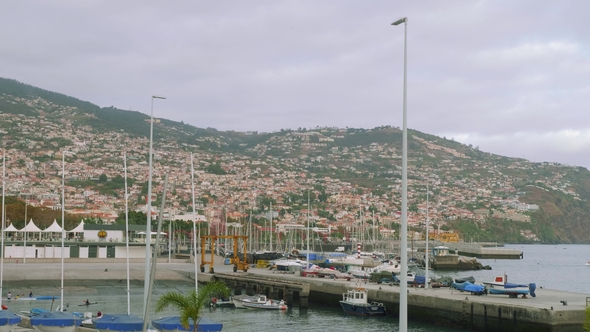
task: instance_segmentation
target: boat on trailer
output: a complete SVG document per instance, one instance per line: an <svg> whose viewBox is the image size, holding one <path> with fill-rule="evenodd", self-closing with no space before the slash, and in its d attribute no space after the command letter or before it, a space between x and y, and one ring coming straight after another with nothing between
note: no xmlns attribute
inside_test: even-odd
<svg viewBox="0 0 590 332"><path fill-rule="evenodd" d="M516 298L520 295L525 299L529 293L532 297L536 297L535 291L536 289L536 284L534 283L525 284L509 283L507 281L507 275L505 274L500 276L496 276L493 282L484 282L489 294L509 295L510 298Z"/></svg>

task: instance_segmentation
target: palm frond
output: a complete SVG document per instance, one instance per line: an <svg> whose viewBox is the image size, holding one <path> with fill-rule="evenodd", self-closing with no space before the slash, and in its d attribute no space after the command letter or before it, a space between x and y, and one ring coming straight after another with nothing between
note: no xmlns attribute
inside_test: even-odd
<svg viewBox="0 0 590 332"><path fill-rule="evenodd" d="M223 282L215 281L206 284L199 288L199 291L193 290L186 294L182 294L178 292L169 292L162 295L156 303L155 311L159 312L171 306L179 311L180 322L183 327L187 329L190 327L190 320L192 319L195 324L195 331L200 319L201 309L207 304L212 296L229 296L230 290Z"/></svg>

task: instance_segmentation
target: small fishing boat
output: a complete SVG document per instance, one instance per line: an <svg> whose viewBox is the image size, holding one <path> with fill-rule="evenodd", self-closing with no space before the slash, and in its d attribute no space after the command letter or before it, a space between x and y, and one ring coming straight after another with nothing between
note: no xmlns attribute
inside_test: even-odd
<svg viewBox="0 0 590 332"><path fill-rule="evenodd" d="M233 300L230 296L230 298L226 300L222 299L219 299L215 297L214 297L212 298L211 299L210 306L213 307L235 307L235 305Z"/></svg>
<svg viewBox="0 0 590 332"><path fill-rule="evenodd" d="M274 300L268 299L266 295L259 294L249 297L241 296L237 296L233 297L234 304L236 308L256 309L279 310L287 310L287 305L281 300Z"/></svg>
<svg viewBox="0 0 590 332"><path fill-rule="evenodd" d="M242 304L245 308L250 309L272 310L287 310L288 308L286 304L285 304L283 300L278 301L274 300L267 300L267 301L263 303L257 302L251 302L243 301Z"/></svg>
<svg viewBox="0 0 590 332"><path fill-rule="evenodd" d="M339 302L345 313L354 315L363 316L382 316L387 314L386 309L383 303L375 302L368 302L368 291L364 288L359 287L346 291L343 295L343 299Z"/></svg>
<svg viewBox="0 0 590 332"><path fill-rule="evenodd" d="M266 295L257 294L259 295L250 296L244 295L234 296L232 299L236 308L240 308L245 309L245 307L242 303L246 302L265 303L267 300Z"/></svg>
<svg viewBox="0 0 590 332"><path fill-rule="evenodd" d="M510 298L515 298L521 295L524 299L529 293L532 297L536 297L535 291L536 289L536 284L534 283L525 284L509 283L507 281L507 276L505 273L504 275L495 277L494 281L490 282L483 282L487 287L488 292L491 294L509 295Z"/></svg>

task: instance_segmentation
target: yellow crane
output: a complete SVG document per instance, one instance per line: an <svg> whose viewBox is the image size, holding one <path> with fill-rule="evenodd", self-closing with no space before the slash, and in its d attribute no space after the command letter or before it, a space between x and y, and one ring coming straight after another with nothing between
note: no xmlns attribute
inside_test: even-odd
<svg viewBox="0 0 590 332"><path fill-rule="evenodd" d="M230 260L230 264L234 264L233 271L236 272L239 270L248 271L247 254L246 247L247 249L247 242L248 236L242 235L228 235L224 236L210 235L201 235L201 258L200 271L205 273L205 265L210 264L209 273L214 273L214 263L215 249L213 244L216 243L217 239L233 239L233 256ZM211 240L210 261L206 261L206 248L207 240ZM239 239L243 239L243 259L239 258L238 249Z"/></svg>

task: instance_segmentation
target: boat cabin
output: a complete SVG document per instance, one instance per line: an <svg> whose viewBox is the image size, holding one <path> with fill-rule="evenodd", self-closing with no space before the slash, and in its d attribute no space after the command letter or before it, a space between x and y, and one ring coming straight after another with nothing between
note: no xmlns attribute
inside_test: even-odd
<svg viewBox="0 0 590 332"><path fill-rule="evenodd" d="M364 288L356 288L354 289L346 291L348 292L343 293L343 301L351 303L359 303L359 304L368 302L368 297L367 299L368 294L367 290Z"/></svg>
<svg viewBox="0 0 590 332"><path fill-rule="evenodd" d="M448 247L444 246L437 246L432 249L432 252L433 256L447 256L450 254L449 249Z"/></svg>

